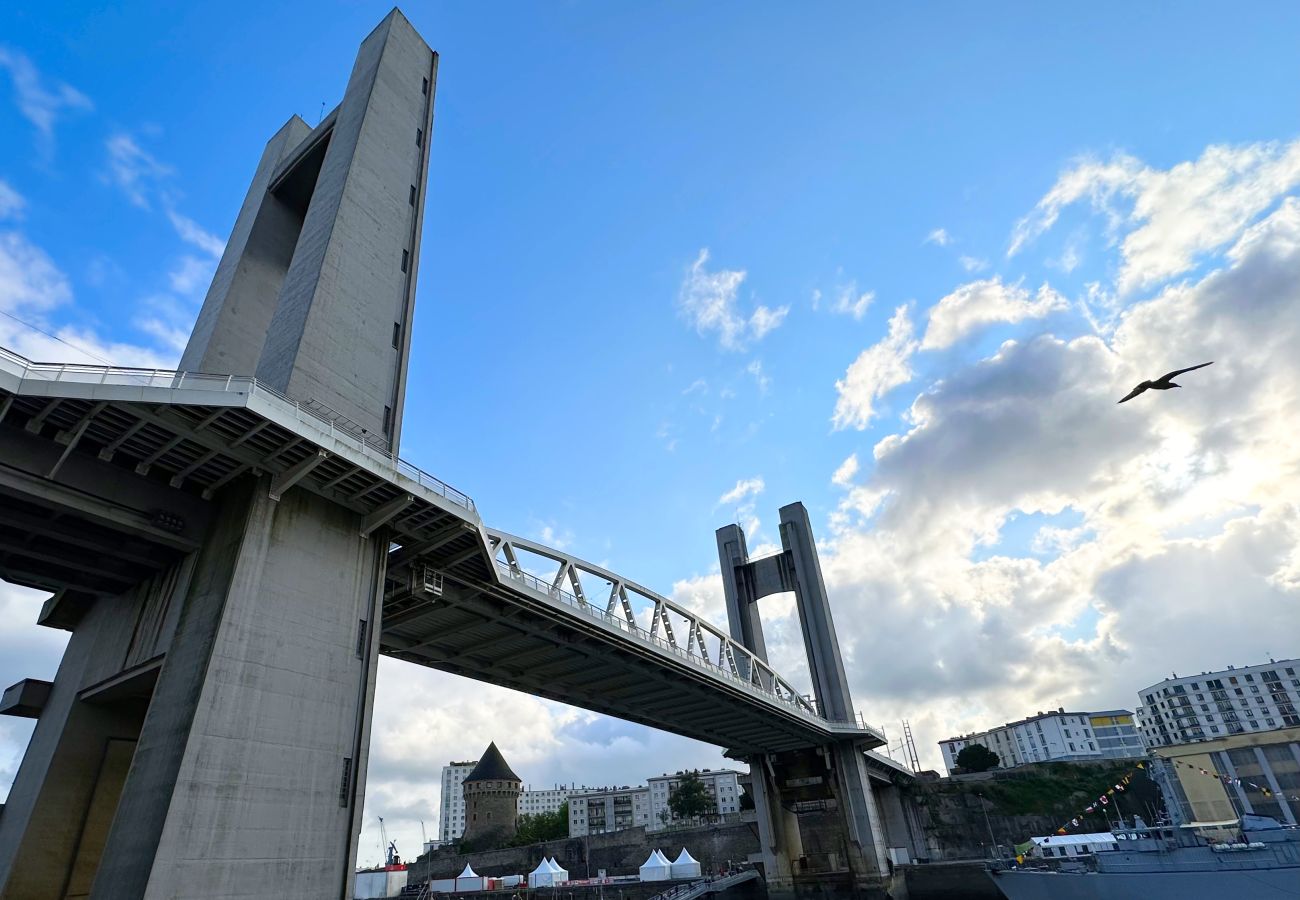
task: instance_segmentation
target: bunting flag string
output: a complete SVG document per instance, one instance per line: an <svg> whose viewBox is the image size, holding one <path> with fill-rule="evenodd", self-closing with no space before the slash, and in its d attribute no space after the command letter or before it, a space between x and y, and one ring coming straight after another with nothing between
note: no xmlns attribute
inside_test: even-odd
<svg viewBox="0 0 1300 900"><path fill-rule="evenodd" d="M1267 797L1271 797L1275 794L1269 787L1238 777L1232 777L1185 762L1177 760L1166 760L1175 766L1199 772L1200 774L1218 779L1225 785L1239 787L1244 786ZM1283 794L1291 801L1300 801L1300 796Z"/></svg>
<svg viewBox="0 0 1300 900"><path fill-rule="evenodd" d="M1084 809L1082 814L1074 817L1057 829L1056 835L1067 835L1070 829L1077 828L1083 821L1082 816L1096 811L1101 808L1109 806L1116 794L1124 792L1137 772L1146 768L1145 763L1137 762L1134 769L1129 770L1122 777ZM1017 858L1018 862L1023 862L1023 854L1018 854Z"/></svg>

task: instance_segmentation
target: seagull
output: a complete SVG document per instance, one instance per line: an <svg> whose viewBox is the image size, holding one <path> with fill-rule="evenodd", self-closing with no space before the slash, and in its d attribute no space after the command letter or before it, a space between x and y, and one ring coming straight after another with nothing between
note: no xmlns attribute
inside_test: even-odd
<svg viewBox="0 0 1300 900"><path fill-rule="evenodd" d="M1205 367L1213 364L1213 361L1173 371L1166 374L1154 381L1149 380L1141 382L1131 392L1117 403L1123 403L1150 389L1155 390L1165 390L1182 386L1174 383L1172 379L1181 374Z"/></svg>

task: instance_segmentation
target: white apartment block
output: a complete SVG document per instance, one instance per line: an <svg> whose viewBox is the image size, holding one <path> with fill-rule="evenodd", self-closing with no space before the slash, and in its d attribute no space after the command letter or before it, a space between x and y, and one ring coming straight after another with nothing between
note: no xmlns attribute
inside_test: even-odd
<svg viewBox="0 0 1300 900"><path fill-rule="evenodd" d="M1137 712L1142 738L1151 748L1212 740L1233 735L1300 726L1297 705L1300 701L1300 659L1288 659L1240 668L1229 666L1226 670L1182 677L1174 676L1139 692L1140 705Z"/></svg>
<svg viewBox="0 0 1300 900"><path fill-rule="evenodd" d="M716 813L721 814L740 812L741 788L738 780L740 773L730 770L706 770L693 772L703 782L706 791L713 800ZM646 830L658 830L676 822L669 805L669 798L687 772L679 772L673 775L666 774L648 779L648 787L650 798L650 821Z"/></svg>
<svg viewBox="0 0 1300 900"><path fill-rule="evenodd" d="M439 842L449 842L460 838L464 834L466 810L463 791L463 782L477 764L478 760L452 762L443 767L441 781L441 813L439 831ZM574 792L567 788L557 787L545 790L524 790L519 797L517 807L520 814L534 815L558 811Z"/></svg>
<svg viewBox="0 0 1300 900"><path fill-rule="evenodd" d="M477 764L478 760L461 762L452 762L442 768L441 785L441 809L439 839L444 842L460 838L464 834L466 810L463 792L463 781L472 771Z"/></svg>
<svg viewBox="0 0 1300 900"><path fill-rule="evenodd" d="M1067 712L1062 708L985 731L939 741L947 771L951 774L957 766L956 760L962 749L971 744L980 744L998 754L1001 768L1008 768L1033 762L1100 760L1104 759L1140 757L1145 751L1131 712L1127 710L1108 710L1093 712Z"/></svg>
<svg viewBox="0 0 1300 900"><path fill-rule="evenodd" d="M612 832L640 826L648 827L650 823L650 788L624 786L598 789L579 789L571 792L569 807L569 837L575 837Z"/></svg>

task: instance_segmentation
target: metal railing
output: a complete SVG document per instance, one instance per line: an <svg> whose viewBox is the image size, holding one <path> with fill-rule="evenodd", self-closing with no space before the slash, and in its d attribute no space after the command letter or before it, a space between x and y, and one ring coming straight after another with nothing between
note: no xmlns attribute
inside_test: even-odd
<svg viewBox="0 0 1300 900"><path fill-rule="evenodd" d="M472 498L434 476L389 453L387 440L368 433L358 425L337 415L332 417L310 407L314 405L328 412L324 405L298 402L249 376L226 376L166 370L66 363L62 364L35 363L0 346L0 364L7 364L22 381L123 386L127 387L180 389L260 397L283 416L319 429L334 439L353 445L375 463L396 470L425 489L471 511L476 510Z"/></svg>
<svg viewBox="0 0 1300 900"><path fill-rule="evenodd" d="M641 642L655 646L691 663L716 677L723 678L753 694L762 698L779 702L803 716L820 724L843 726L878 733L878 729L868 725L859 716L856 721L843 721L822 716L798 695L787 696L760 686L701 654L688 651L675 643L628 621L620 616L606 611L501 559L494 559L498 570L507 577L550 599L582 612L588 616L618 629Z"/></svg>

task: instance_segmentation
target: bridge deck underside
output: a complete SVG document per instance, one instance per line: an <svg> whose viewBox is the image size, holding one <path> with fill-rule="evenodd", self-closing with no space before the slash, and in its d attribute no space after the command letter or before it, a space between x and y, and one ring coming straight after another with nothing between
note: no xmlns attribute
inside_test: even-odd
<svg viewBox="0 0 1300 900"><path fill-rule="evenodd" d="M485 530L468 500L444 487L436 496L389 461L334 439L333 431L285 418L292 413L250 408L253 398L228 394L216 398L164 388L131 389L131 399L122 399L120 386L39 384L33 392L0 390L0 503L10 515L0 530L0 579L52 591L109 597L200 545L207 502L234 478L260 473L275 483L310 490L388 529L390 591L386 604L381 644L388 655L639 722L740 751L775 751L822 744L834 738L853 737L875 744L870 735L848 734L684 660L614 632L581 612L560 607L499 576ZM448 580L448 592L434 600L409 590L414 566L434 566ZM160 501L134 508L119 502L108 519L96 518L94 504L141 491ZM188 521L159 524L158 516L174 505ZM13 466L10 448L40 450ZM79 494L66 483L77 478L90 487Z"/></svg>
<svg viewBox="0 0 1300 900"><path fill-rule="evenodd" d="M557 618L556 610L508 590L476 584L454 591L449 587L442 597L401 596L386 607L381 649L388 656L567 703L746 753L781 751L825 743L828 737L796 714L784 715L744 693L700 674L688 663L677 664L602 632L596 623L587 624L579 615Z"/></svg>

